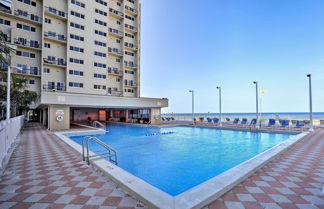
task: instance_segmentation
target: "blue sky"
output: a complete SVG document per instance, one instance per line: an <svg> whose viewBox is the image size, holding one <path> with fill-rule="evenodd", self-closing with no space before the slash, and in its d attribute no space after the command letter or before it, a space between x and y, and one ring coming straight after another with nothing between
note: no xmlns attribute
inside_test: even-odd
<svg viewBox="0 0 324 209"><path fill-rule="evenodd" d="M213 0L142 0L142 32L141 41L142 45L141 60L141 97L162 97L169 98L169 107L162 112L191 112L191 96L188 90L195 89L195 99L196 112L218 112L218 94L215 87L219 85L223 87L223 112L253 112L255 108L255 88L252 81L257 80L260 85L260 90L267 90L262 99L262 111L269 112L297 112L308 111L308 81L305 75L311 72L313 76L313 83L314 111L324 112L324 0Z"/></svg>

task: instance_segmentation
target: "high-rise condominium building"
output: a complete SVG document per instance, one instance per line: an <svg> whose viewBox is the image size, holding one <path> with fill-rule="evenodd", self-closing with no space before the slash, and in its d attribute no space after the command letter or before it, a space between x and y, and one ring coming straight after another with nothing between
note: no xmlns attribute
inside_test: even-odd
<svg viewBox="0 0 324 209"><path fill-rule="evenodd" d="M168 99L140 98L140 52L141 6L138 0L4 0L0 0L0 29L6 36L7 42L17 46L16 53L10 56L10 68L13 74L24 76L28 79L28 88L38 93L39 99L33 106L30 117L40 121L51 129L68 129L71 122L100 120L105 121L109 120L127 122L149 122L157 125L160 121L161 108L168 105Z"/></svg>

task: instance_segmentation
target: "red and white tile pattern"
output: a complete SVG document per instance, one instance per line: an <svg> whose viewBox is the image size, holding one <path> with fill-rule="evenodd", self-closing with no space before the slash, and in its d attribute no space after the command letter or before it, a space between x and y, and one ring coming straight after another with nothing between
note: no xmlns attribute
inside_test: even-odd
<svg viewBox="0 0 324 209"><path fill-rule="evenodd" d="M29 124L28 128L24 129L21 143L16 149L12 155L4 175L0 178L0 208L36 208L34 209L49 208L58 209L62 208L66 209L71 208L75 209L80 208L89 208L94 209L98 208L117 209L141 209L147 207L142 203L129 196L114 183L106 177L95 171L92 167L88 167L74 151L59 140L50 132L37 125Z"/></svg>
<svg viewBox="0 0 324 209"><path fill-rule="evenodd" d="M85 208L134 209L147 208L144 204L129 196L114 183L81 161L80 156L58 139L50 132L37 125L30 124L24 131L21 143L13 153L4 175L0 180L0 208L59 208ZM263 208L276 209L285 208L314 209L324 209L324 197L321 191L324 185L324 130L319 130L304 139L288 151L271 162L214 202L204 208L215 209L238 209L242 208L253 209Z"/></svg>

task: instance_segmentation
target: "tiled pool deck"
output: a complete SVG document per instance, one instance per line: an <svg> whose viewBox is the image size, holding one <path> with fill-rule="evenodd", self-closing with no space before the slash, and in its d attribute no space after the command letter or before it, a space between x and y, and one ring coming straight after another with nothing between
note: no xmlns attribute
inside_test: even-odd
<svg viewBox="0 0 324 209"><path fill-rule="evenodd" d="M4 175L0 180L0 208L100 208L117 209L146 208L142 203L134 199L121 190L117 185L104 176L97 172L91 167L86 166L81 160L80 156L51 133L36 124L31 124L24 129L20 145L14 150ZM324 185L324 129L319 129L300 142L291 149L268 164L242 183L205 208L214 209L235 209L246 208L250 209L265 208L300 208L304 209L324 208L324 197L321 191Z"/></svg>

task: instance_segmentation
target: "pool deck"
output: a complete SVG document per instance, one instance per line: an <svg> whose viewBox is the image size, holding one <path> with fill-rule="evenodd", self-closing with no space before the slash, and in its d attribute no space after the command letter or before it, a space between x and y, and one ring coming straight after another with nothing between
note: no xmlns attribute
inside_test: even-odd
<svg viewBox="0 0 324 209"><path fill-rule="evenodd" d="M20 143L15 149L11 157L4 174L0 179L0 208L97 208L118 209L147 208L143 204L127 194L114 183L92 167L88 167L74 150L66 145L51 132L46 130L40 124L28 124L22 133ZM318 129L287 151L259 170L253 175L212 203L203 209L236 209L245 208L249 209L268 208L299 208L303 209L324 208L324 197L321 191L324 185L324 129Z"/></svg>

